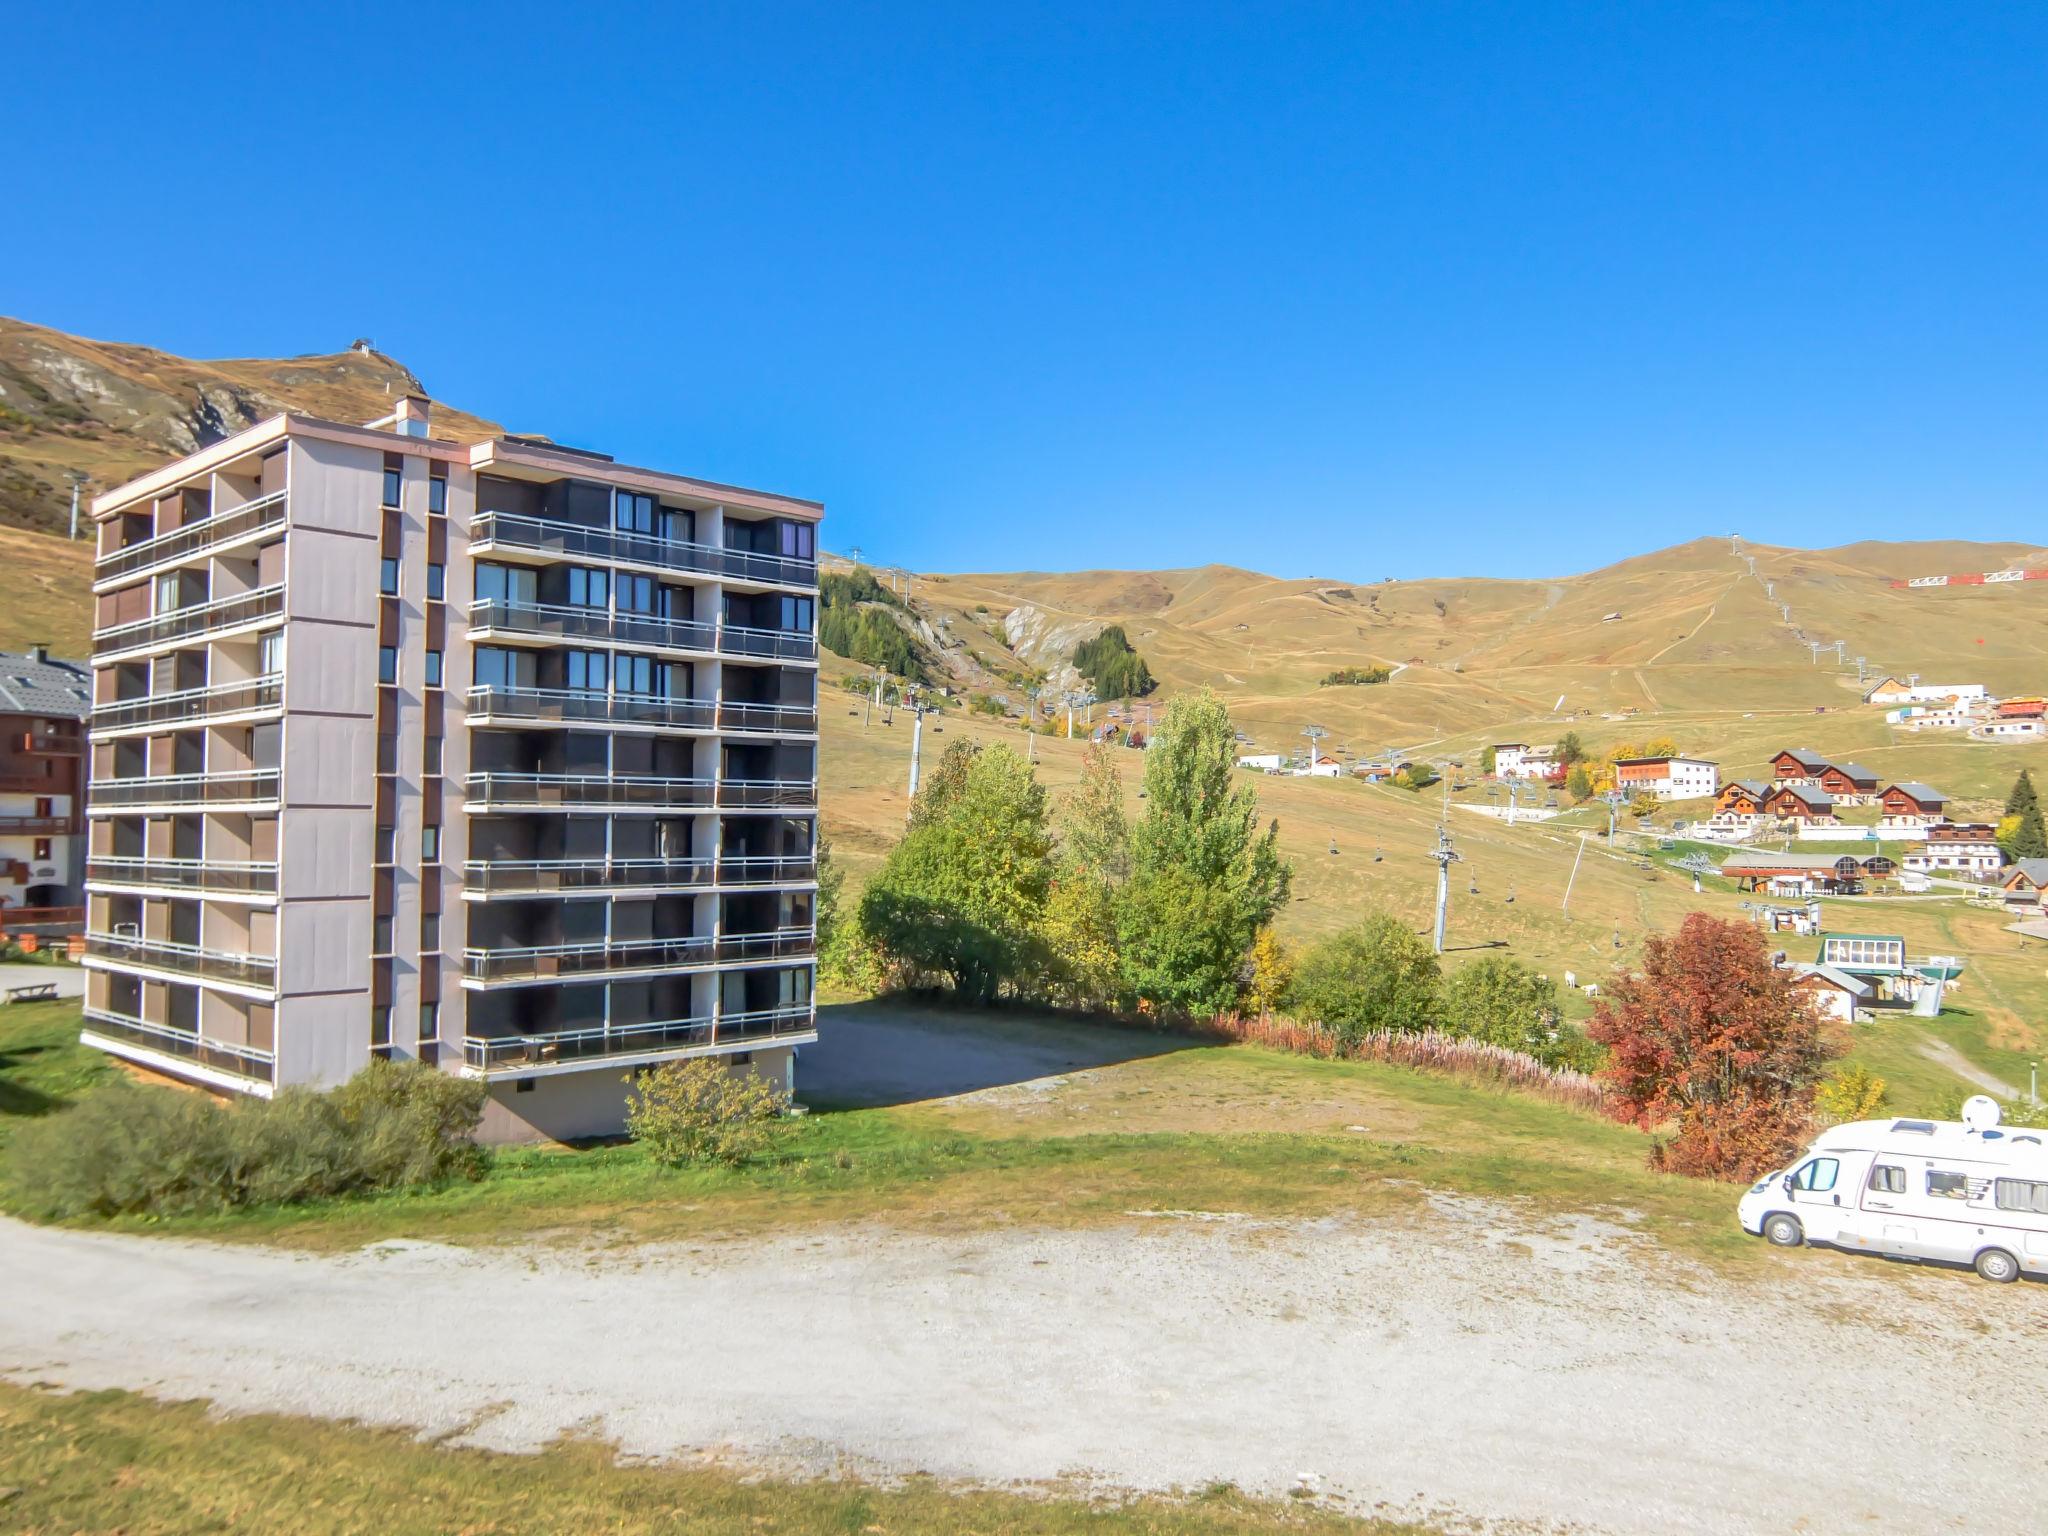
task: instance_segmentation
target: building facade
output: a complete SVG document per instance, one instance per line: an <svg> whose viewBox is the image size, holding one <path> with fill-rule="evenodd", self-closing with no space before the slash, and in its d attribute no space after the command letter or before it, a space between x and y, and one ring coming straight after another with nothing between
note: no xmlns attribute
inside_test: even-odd
<svg viewBox="0 0 2048 1536"><path fill-rule="evenodd" d="M1648 793L1665 800L1676 800L1714 797L1719 787L1717 764L1711 761L1679 757L1620 758L1615 762L1616 787L1627 794Z"/></svg>
<svg viewBox="0 0 2048 1536"><path fill-rule="evenodd" d="M59 934L82 926L85 781L84 720L90 710L91 671L78 663L51 659L43 647L24 654L0 653L0 930Z"/></svg>
<svg viewBox="0 0 2048 1536"><path fill-rule="evenodd" d="M485 1134L495 1139L606 1134L622 1125L627 1069L702 1054L790 1083L796 1047L812 1040L816 823L816 504L617 464L607 457L510 436L463 443L431 437L426 402L408 398L387 420L362 427L280 415L98 498L86 1041L151 1068L237 1092L338 1084L373 1057L414 1058L489 1083Z"/></svg>
<svg viewBox="0 0 2048 1536"><path fill-rule="evenodd" d="M1975 879L1995 878L2005 865L2005 857L1996 840L1995 825L1987 823L1944 823L1924 827L1925 839L1921 847L1904 854L1902 866L1909 872Z"/></svg>

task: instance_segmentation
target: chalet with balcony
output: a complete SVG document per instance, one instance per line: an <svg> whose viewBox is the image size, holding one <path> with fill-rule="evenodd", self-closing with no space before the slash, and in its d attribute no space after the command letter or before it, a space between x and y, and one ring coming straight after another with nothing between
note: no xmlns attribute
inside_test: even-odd
<svg viewBox="0 0 2048 1536"><path fill-rule="evenodd" d="M1945 794L1929 786L1915 781L1889 785L1880 796L1880 827L1894 829L1931 828L1945 821Z"/></svg>
<svg viewBox="0 0 2048 1536"><path fill-rule="evenodd" d="M1809 782L1794 783L1781 781L1770 790L1763 802L1763 815L1807 825L1832 825L1837 823L1833 798Z"/></svg>
<svg viewBox="0 0 2048 1536"><path fill-rule="evenodd" d="M84 722L91 709L91 673L84 665L52 659L40 645L26 654L0 653L0 932L71 933L83 929L83 863L86 781Z"/></svg>

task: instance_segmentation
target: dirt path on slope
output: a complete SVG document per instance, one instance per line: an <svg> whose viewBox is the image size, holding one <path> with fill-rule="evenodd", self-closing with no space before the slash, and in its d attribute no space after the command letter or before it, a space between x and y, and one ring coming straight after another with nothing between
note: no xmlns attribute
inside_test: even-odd
<svg viewBox="0 0 2048 1536"><path fill-rule="evenodd" d="M282 1411L401 1425L487 1447L528 1450L570 1431L606 1437L633 1456L693 1456L786 1473L913 1473L993 1484L1065 1481L1110 1488L1194 1488L1222 1479L1266 1495L1306 1486L1356 1506L1503 1528L1603 1532L1918 1531L2030 1529L2038 1515L2033 1480L2010 1472L2038 1461L2038 1396L2022 1385L2048 1375L2048 1288L1910 1271L1819 1250L1788 1256L1756 1284L1731 1284L1595 1222L1540 1229L1493 1203L1437 1200L1427 1222L1313 1223L1135 1213L1124 1230L928 1236L862 1228L739 1242L577 1252L385 1243L344 1258L0 1225L0 1372L15 1380L211 1399L226 1411Z"/></svg>

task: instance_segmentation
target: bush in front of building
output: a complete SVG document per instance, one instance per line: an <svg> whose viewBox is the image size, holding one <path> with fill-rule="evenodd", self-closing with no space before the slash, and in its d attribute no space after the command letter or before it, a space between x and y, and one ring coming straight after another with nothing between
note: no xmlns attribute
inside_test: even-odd
<svg viewBox="0 0 2048 1536"><path fill-rule="evenodd" d="M271 1099L245 1099L223 1106L200 1094L147 1086L117 1077L70 1109L33 1122L16 1133L7 1159L6 1181L14 1208L44 1218L194 1215L436 1184L481 1174L485 1157L473 1138L484 1104L484 1086L417 1064L376 1061L335 1091L286 1089Z"/></svg>
<svg viewBox="0 0 2048 1536"><path fill-rule="evenodd" d="M759 1155L770 1144L777 1123L789 1107L786 1092L752 1071L733 1071L722 1057L701 1057L667 1062L635 1076L627 1110L627 1133L656 1162L669 1167L711 1164L739 1166Z"/></svg>

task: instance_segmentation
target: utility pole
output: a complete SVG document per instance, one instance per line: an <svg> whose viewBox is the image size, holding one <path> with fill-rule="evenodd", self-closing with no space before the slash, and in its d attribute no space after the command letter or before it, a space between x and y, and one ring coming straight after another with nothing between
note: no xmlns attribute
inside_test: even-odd
<svg viewBox="0 0 2048 1536"><path fill-rule="evenodd" d="M1569 900L1583 856L1586 838L1586 834L1581 832L1574 861L1561 906L1561 913L1569 918Z"/></svg>
<svg viewBox="0 0 2048 1536"><path fill-rule="evenodd" d="M1316 764L1319 741L1328 734L1324 727L1312 724L1304 727L1303 734L1309 741L1304 766L1305 771L1312 772Z"/></svg>
<svg viewBox="0 0 2048 1536"><path fill-rule="evenodd" d="M1608 834L1608 843L1610 850L1614 843L1616 828L1616 817L1618 806L1626 801L1627 797L1620 789L1616 788L1604 792L1598 797L1608 805L1610 819Z"/></svg>
<svg viewBox="0 0 2048 1536"><path fill-rule="evenodd" d="M921 701L913 698L912 705L914 717L913 742L909 768L908 797L913 803L919 786L923 707Z"/></svg>
<svg viewBox="0 0 2048 1536"><path fill-rule="evenodd" d="M71 484L69 540L76 541L78 534L79 505L81 484L84 478L78 471L70 471L69 476Z"/></svg>
<svg viewBox="0 0 2048 1536"><path fill-rule="evenodd" d="M1454 849L1447 827L1439 826L1437 847L1426 855L1439 864L1434 930L1434 952L1440 955L1444 949L1448 904L1448 869L1451 863L1461 861L1461 856Z"/></svg>

